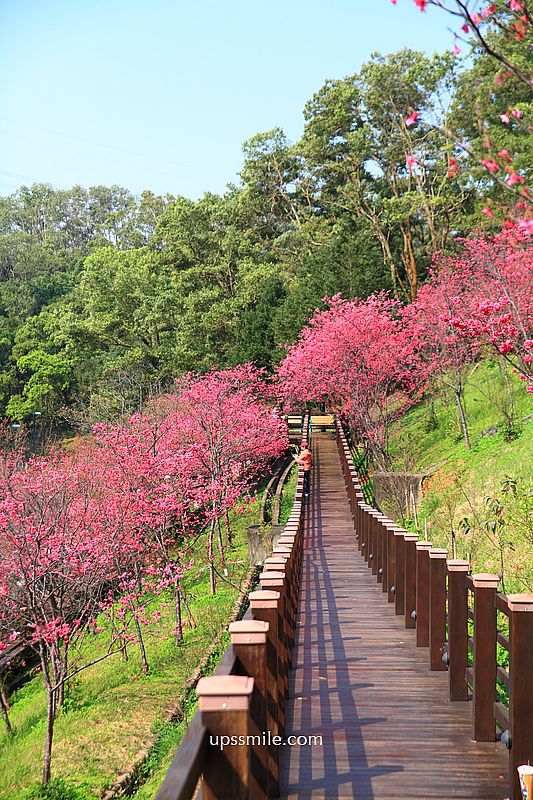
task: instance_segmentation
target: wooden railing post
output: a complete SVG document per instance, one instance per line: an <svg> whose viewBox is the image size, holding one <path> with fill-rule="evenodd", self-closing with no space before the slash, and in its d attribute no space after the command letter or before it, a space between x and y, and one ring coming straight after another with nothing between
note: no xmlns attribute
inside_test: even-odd
<svg viewBox="0 0 533 800"><path fill-rule="evenodd" d="M254 679L254 686L250 704L250 735L256 737L253 741L250 753L250 800L266 800L270 797L270 786L277 778L275 761L268 747L268 739L264 736L270 732L267 705L267 638L269 626L265 621L248 619L233 622L229 626L233 651L246 674Z"/></svg>
<svg viewBox="0 0 533 800"><path fill-rule="evenodd" d="M387 594L388 603L395 603L395 574L396 570L395 563L395 533L398 527L392 523L388 522L386 525L386 537L387 555L386 559L387 565L387 584L386 588Z"/></svg>
<svg viewBox="0 0 533 800"><path fill-rule="evenodd" d="M435 671L446 671L446 666L443 657L446 640L446 563L447 551L439 548L432 548L429 552L430 588L429 605L429 636L430 670Z"/></svg>
<svg viewBox="0 0 533 800"><path fill-rule="evenodd" d="M432 546L430 542L424 541L419 541L416 545L416 643L417 647L429 647L429 551Z"/></svg>
<svg viewBox="0 0 533 800"><path fill-rule="evenodd" d="M510 681L509 714L511 737L511 747L509 755L509 765L511 790L511 800L522 800L518 780L517 767L522 764L533 763L533 594L513 594L507 596L510 622Z"/></svg>
<svg viewBox="0 0 533 800"><path fill-rule="evenodd" d="M400 528L394 532L395 564L394 582L395 590L395 615L404 615L405 605L405 537L407 531Z"/></svg>
<svg viewBox="0 0 533 800"><path fill-rule="evenodd" d="M292 664L292 644L296 622L297 607L295 594L296 588L292 581L293 573L291 567L292 550L283 551L283 548L288 546L283 544L277 548L278 552L275 556L265 559L264 564L264 569L273 572L283 572L285 576L285 611L287 642L287 655L288 663Z"/></svg>
<svg viewBox="0 0 533 800"><path fill-rule="evenodd" d="M362 523L362 517L363 513L361 505L364 501L364 497L361 491L358 489L355 496L356 499L354 524L356 533L357 546L359 551L363 550L362 549L362 533L361 529Z"/></svg>
<svg viewBox="0 0 533 800"><path fill-rule="evenodd" d="M269 730L272 723L275 734L283 735L285 728L285 706L284 702L282 677L280 673L281 648L280 633L278 628L280 592L271 590L261 590L250 593L249 598L252 617L257 620L262 620L268 623L267 666L267 678L269 717ZM275 749L276 758L279 750Z"/></svg>
<svg viewBox="0 0 533 800"><path fill-rule="evenodd" d="M365 503L360 503L361 515L361 523L362 521L361 531L362 535L361 550L365 562L368 562L369 550L369 533L370 517L368 512L372 508Z"/></svg>
<svg viewBox="0 0 533 800"><path fill-rule="evenodd" d="M214 676L201 678L196 689L199 699L199 708L202 722L209 731L208 757L204 765L202 785L202 800L249 800L250 784L250 748L245 744L231 744L231 737L247 737L249 733L249 704L255 681L249 676L230 676Z"/></svg>
<svg viewBox="0 0 533 800"><path fill-rule="evenodd" d="M387 584L388 578L388 531L387 526L390 522L387 517L383 517L380 523L380 535L381 543L380 547L381 555L380 561L381 577L381 589L382 593L388 593L388 588Z"/></svg>
<svg viewBox="0 0 533 800"><path fill-rule="evenodd" d="M495 597L499 581L498 576L491 574L477 574L472 576L474 588L474 622L473 705L474 741L495 741L495 727L494 706L496 691L496 616Z"/></svg>
<svg viewBox="0 0 533 800"><path fill-rule="evenodd" d="M404 536L405 544L405 569L404 602L404 620L406 629L413 629L417 626L413 614L416 608L416 545L419 537L415 534L408 534Z"/></svg>
<svg viewBox="0 0 533 800"><path fill-rule="evenodd" d="M285 709L285 698L287 694L288 684L288 673L290 658L290 643L289 626L287 618L287 583L284 573L276 571L262 572L259 579L260 581L261 590L273 590L280 593L280 597L278 603L278 631L279 645L278 674L281 678L283 705Z"/></svg>
<svg viewBox="0 0 533 800"><path fill-rule="evenodd" d="M378 570L378 550L379 524L380 513L373 509L370 513L370 528L371 532L370 543L369 566L371 570L371 574L377 576Z"/></svg>
<svg viewBox="0 0 533 800"><path fill-rule="evenodd" d="M468 593L466 583L466 577L469 570L469 561L456 559L447 561L448 587L448 658L449 696L451 701L468 701L468 685L466 675L468 651Z"/></svg>

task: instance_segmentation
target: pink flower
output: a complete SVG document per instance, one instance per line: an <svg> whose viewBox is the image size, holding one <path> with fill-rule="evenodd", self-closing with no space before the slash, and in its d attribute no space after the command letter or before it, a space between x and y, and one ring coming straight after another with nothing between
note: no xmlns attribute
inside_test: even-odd
<svg viewBox="0 0 533 800"><path fill-rule="evenodd" d="M518 2L518 0L511 0L510 5L511 10L517 12L523 11L523 7L522 3Z"/></svg>
<svg viewBox="0 0 533 800"><path fill-rule="evenodd" d="M504 84L505 80L503 76L501 75L497 75L495 79L495 83L501 86Z"/></svg>
<svg viewBox="0 0 533 800"><path fill-rule="evenodd" d="M459 55L461 52L461 48L456 44L454 44L454 46L452 50L452 53L455 55Z"/></svg>
<svg viewBox="0 0 533 800"><path fill-rule="evenodd" d="M512 351L513 347L513 342L509 340L505 340L499 347L499 352L505 355Z"/></svg>
<svg viewBox="0 0 533 800"><path fill-rule="evenodd" d="M507 124L510 122L510 118L509 114L505 113L503 114L501 114L500 117L501 121L505 124Z"/></svg>
<svg viewBox="0 0 533 800"><path fill-rule="evenodd" d="M509 155L508 150L504 148L500 151L499 151L498 155L509 163L513 160L511 158Z"/></svg>
<svg viewBox="0 0 533 800"><path fill-rule="evenodd" d="M468 33L469 31L469 27L466 23L461 26L461 30L465 33Z"/></svg>
<svg viewBox="0 0 533 800"><path fill-rule="evenodd" d="M447 172L447 176L448 178L452 178L456 176L458 172L459 167L457 162L456 161L453 157L450 157L449 162L449 167Z"/></svg>
<svg viewBox="0 0 533 800"><path fill-rule="evenodd" d="M421 11L425 11L427 6L427 0L414 0L415 4L419 9Z"/></svg>
<svg viewBox="0 0 533 800"><path fill-rule="evenodd" d="M523 184L526 180L521 176L515 173L511 173L506 181L509 186L513 186L517 184L518 183Z"/></svg>
<svg viewBox="0 0 533 800"><path fill-rule="evenodd" d="M405 121L406 126L409 127L416 123L419 117L419 113L417 111L413 111L408 117Z"/></svg>
<svg viewBox="0 0 533 800"><path fill-rule="evenodd" d="M516 108L515 108L513 109L512 109L511 113L514 118L519 119L522 117L522 112L520 109Z"/></svg>
<svg viewBox="0 0 533 800"><path fill-rule="evenodd" d="M406 157L406 161L407 165L411 167L415 165L417 162L416 158L411 155L407 155Z"/></svg>
<svg viewBox="0 0 533 800"><path fill-rule="evenodd" d="M484 207L482 210L482 212L490 218L492 218L494 217L494 213L492 211L489 207Z"/></svg>
<svg viewBox="0 0 533 800"><path fill-rule="evenodd" d="M492 160L485 159L481 161L483 165L490 173L495 173L499 171L499 167L497 163Z"/></svg>
<svg viewBox="0 0 533 800"><path fill-rule="evenodd" d="M391 4L396 5L397 1L398 0L390 0Z"/></svg>

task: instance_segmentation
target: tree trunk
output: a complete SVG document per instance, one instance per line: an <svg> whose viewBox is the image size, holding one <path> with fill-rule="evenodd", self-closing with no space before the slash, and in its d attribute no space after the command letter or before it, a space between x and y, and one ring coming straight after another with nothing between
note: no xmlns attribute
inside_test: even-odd
<svg viewBox="0 0 533 800"><path fill-rule="evenodd" d="M1 712L6 732L9 735L13 735L13 729L9 717L9 701L7 695L4 684L3 680L0 676L0 704Z"/></svg>
<svg viewBox="0 0 533 800"><path fill-rule="evenodd" d="M230 522L228 510L225 510L224 515L224 524L226 536L226 540L228 547L231 547L233 543L233 539Z"/></svg>
<svg viewBox="0 0 533 800"><path fill-rule="evenodd" d="M462 398L462 387L454 388L454 394L456 401L458 409L460 422L464 440L466 448L470 449L471 445L470 444L468 427L465 409L464 408Z"/></svg>
<svg viewBox="0 0 533 800"><path fill-rule="evenodd" d="M220 519L219 517L217 520L217 541L219 552L220 564L223 569L225 567L224 546L222 536L222 531Z"/></svg>
<svg viewBox="0 0 533 800"><path fill-rule="evenodd" d="M208 559L210 582L210 592L213 597L216 593L215 569L214 566L213 539L215 522L214 518L211 522L209 531L208 536L208 554L207 552Z"/></svg>
<svg viewBox="0 0 533 800"><path fill-rule="evenodd" d="M129 657L127 649L127 642L125 638L121 635L119 637L119 644L121 655L122 660L127 661L129 660Z"/></svg>
<svg viewBox="0 0 533 800"><path fill-rule="evenodd" d="M1 698L6 708L10 711L10 704L7 689L3 675L0 675L0 692Z"/></svg>
<svg viewBox="0 0 533 800"><path fill-rule="evenodd" d="M134 614L134 624L136 629L141 657L142 671L145 674L147 674L149 670L149 666L146 654L145 646L140 624L136 616Z"/></svg>
<svg viewBox="0 0 533 800"><path fill-rule="evenodd" d="M49 684L47 687L47 713L46 728L42 780L43 785L49 782L51 775L51 762L53 738L55 715L55 692Z"/></svg>
<svg viewBox="0 0 533 800"><path fill-rule="evenodd" d="M189 626L193 629L196 628L196 622L193 616L189 605L186 590L182 585L181 590L181 598L183 603L186 610L188 622Z"/></svg>
<svg viewBox="0 0 533 800"><path fill-rule="evenodd" d="M509 380L507 363L503 359L499 358L498 360L500 371L503 375L504 382L506 387L508 399L508 413L504 408L504 414L507 418L508 425L511 429L514 428L515 421L514 406L514 392Z"/></svg>
<svg viewBox="0 0 533 800"><path fill-rule="evenodd" d="M175 639L177 644L183 641L183 637L182 623L181 604L181 597L180 586L178 582L175 585L175 619L176 623L175 628Z"/></svg>
<svg viewBox="0 0 533 800"><path fill-rule="evenodd" d="M416 297L418 286L418 278L416 262L413 245L413 236L409 224L404 228L402 225L403 245L403 259L409 284L410 292L410 300L413 301Z"/></svg>

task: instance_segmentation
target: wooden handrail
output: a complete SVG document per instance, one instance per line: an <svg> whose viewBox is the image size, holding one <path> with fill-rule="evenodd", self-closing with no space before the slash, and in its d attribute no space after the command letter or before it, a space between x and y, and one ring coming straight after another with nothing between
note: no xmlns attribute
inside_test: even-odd
<svg viewBox="0 0 533 800"><path fill-rule="evenodd" d="M503 729L509 752L509 800L521 800L517 766L533 760L533 727L531 723L533 704L533 594L505 595L497 592L498 577L484 574L472 575L468 573L468 562L444 559L446 554L408 534L363 501L360 483L342 425L336 418L336 439L359 550L398 614L403 612L406 627L416 627L416 646L428 648L430 670L448 669L450 701L472 699L474 739L496 741L496 725ZM496 681L509 687L509 708L496 700ZM496 660L496 643L509 652L509 671L505 670ZM497 629L497 611L509 617L509 637ZM468 650L473 653L473 666L468 666ZM473 628L473 636L469 636L469 623Z"/></svg>
<svg viewBox="0 0 533 800"><path fill-rule="evenodd" d="M250 605L242 620L230 625L232 643L225 652L213 676L201 679L197 689L200 699L200 706L188 727L185 736L157 793L156 800L191 800L201 780L203 800L242 800L252 798L259 800L279 796L279 745L262 742L262 734L269 732L270 738L285 735L285 705L288 686L288 673L295 630L303 531L303 467L299 466L295 496L290 516L260 578L261 590L250 593ZM255 736L253 744L228 744L223 750L210 742L211 738L229 735ZM309 440L309 413L302 416L301 440Z"/></svg>
<svg viewBox="0 0 533 800"><path fill-rule="evenodd" d="M196 712L187 729L186 733L157 794L157 800L191 800L201 777L208 750L208 731L201 721L200 713Z"/></svg>

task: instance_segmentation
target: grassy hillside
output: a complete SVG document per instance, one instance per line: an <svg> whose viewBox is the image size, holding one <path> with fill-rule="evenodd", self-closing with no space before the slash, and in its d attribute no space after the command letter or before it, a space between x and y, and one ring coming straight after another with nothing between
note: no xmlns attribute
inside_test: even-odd
<svg viewBox="0 0 533 800"><path fill-rule="evenodd" d="M393 441L396 469L427 473L423 483L423 495L417 518L408 521L409 527L422 532L426 529L431 542L451 550L454 537L457 557L470 558L474 571L503 572L505 591L527 591L533 588L533 513L531 492L533 473L533 417L533 402L516 376L510 374L508 386L496 363L486 361L472 366L467 379L465 397L471 440L471 449L467 449L463 440L453 399L426 399L404 417ZM509 404L509 390L513 397L513 426L502 412Z"/></svg>
<svg viewBox="0 0 533 800"><path fill-rule="evenodd" d="M139 787L133 796L137 800L153 800L156 793L169 767L176 750L186 730L186 723L178 723L167 729L166 736L159 749L157 760L147 781ZM284 485L280 505L280 524L286 523L291 512L295 492L297 471L293 469ZM195 701L188 710L191 716L197 708Z"/></svg>
<svg viewBox="0 0 533 800"><path fill-rule="evenodd" d="M128 661L122 660L118 654L86 670L70 683L65 704L56 721L52 767L53 782L43 794L39 789L46 716L46 698L39 674L12 695L10 717L17 735L10 737L0 730L0 800L22 800L27 798L49 800L96 800L133 761L151 734L156 734L156 740L141 771L142 778L147 780L134 795L140 799L153 797L165 774L186 728L186 722L163 723L166 709L180 696L180 688L202 659L211 643L228 622L243 579L249 568L247 556L247 526L259 522L260 497L244 513L232 515L234 545L226 559L228 574L226 581L219 577L216 597L210 597L208 573L205 565L205 541L199 544L196 561L199 566L191 571L185 585L196 627L185 629L183 642L177 646L173 637L172 597L159 597L150 609L161 612L163 622L144 633L151 672L143 676L135 644L130 646ZM296 474L294 469L283 489L280 519L281 524L288 519L294 497ZM214 670L229 641L226 635L210 660L210 668ZM189 720L195 709L194 693L184 712ZM98 652L97 637L86 646Z"/></svg>
<svg viewBox="0 0 533 800"><path fill-rule="evenodd" d="M152 765L156 764L178 736L177 726L163 726L161 721L167 706L179 696L180 686L193 671L220 630L226 625L239 590L239 585L248 568L246 529L257 518L259 502L247 512L234 519L235 546L228 557L228 582L219 581L216 597L210 597L207 568L193 569L185 585L197 627L186 629L183 644L177 645L171 633L174 624L169 597L158 598L152 609L162 612L162 623L146 633L146 644L150 670L149 675L142 675L136 645L131 645L127 662L116 655L86 670L70 683L65 705L56 721L52 769L53 777L66 779L68 785L77 786L78 792L58 792L45 796L62 800L89 800L100 797L101 793L136 756L144 740L153 732L159 733L159 740L153 754ZM39 675L13 694L11 719L16 731L15 738L0 733L0 799L5 800L21 800L40 777L46 713L46 698ZM98 642L93 640L88 647L98 649ZM204 560L199 551L197 563Z"/></svg>

